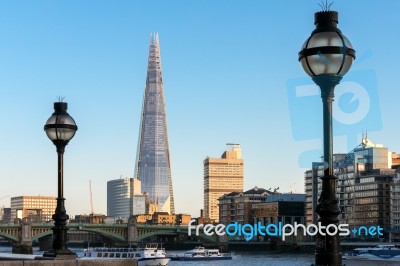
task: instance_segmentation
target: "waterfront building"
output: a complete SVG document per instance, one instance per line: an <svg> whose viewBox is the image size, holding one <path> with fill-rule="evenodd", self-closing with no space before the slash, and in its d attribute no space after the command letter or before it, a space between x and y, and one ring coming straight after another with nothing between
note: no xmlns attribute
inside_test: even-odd
<svg viewBox="0 0 400 266"><path fill-rule="evenodd" d="M129 178L127 177L114 180L107 181L107 216L115 217L120 218L126 218L130 217L130 215L147 213L148 207L150 203L148 195L141 193L141 186L140 181L134 178Z"/></svg>
<svg viewBox="0 0 400 266"><path fill-rule="evenodd" d="M227 150L222 154L221 158L207 158L203 161L204 171L204 217L217 221L219 220L219 214L218 199L225 194L233 192L243 192L243 185L244 181L243 174L244 174L243 167L244 162L241 155L241 149L239 144L233 144L227 143Z"/></svg>
<svg viewBox="0 0 400 266"><path fill-rule="evenodd" d="M390 187L390 201L391 199L390 206L390 221L389 240L392 242L399 242L400 240L400 167L398 167L395 171L393 181Z"/></svg>
<svg viewBox="0 0 400 266"><path fill-rule="evenodd" d="M252 204L252 208L251 211L253 220L251 224L256 224L260 223L264 226L268 226L270 224L274 224L278 229L279 223L286 224L305 224L304 207L305 209L305 194L283 193L274 193L266 196L265 202ZM287 238L286 241L290 238L296 238L297 240L305 238L300 231L298 237L292 236ZM259 235L254 239L261 240L267 240L268 237L264 237Z"/></svg>
<svg viewBox="0 0 400 266"><path fill-rule="evenodd" d="M158 210L162 212L175 213L170 161L170 154L169 150L164 92L162 77L160 50L159 39L158 34L151 34L146 83L144 94L137 155L135 169L135 178L141 181L142 191L149 195L150 201L158 204Z"/></svg>
<svg viewBox="0 0 400 266"><path fill-rule="evenodd" d="M232 223L237 222L241 224L247 224L252 223L253 219L251 209L253 204L258 203L265 202L268 195L274 194L274 192L255 186L254 188L244 192L232 192L224 195L219 198L219 222L224 224L228 224Z"/></svg>
<svg viewBox="0 0 400 266"><path fill-rule="evenodd" d="M55 212L56 206L56 197L46 196L20 196L16 197L11 197L11 220L17 219L30 218L32 223L38 223L47 222L52 220L52 216Z"/></svg>
<svg viewBox="0 0 400 266"><path fill-rule="evenodd" d="M382 145L373 143L368 139L363 137L361 144L347 154L334 154L334 174L337 178L337 192L341 214L339 215L340 223L349 224L351 228L362 226L381 226L384 230L385 234L382 238L388 238L388 232L390 228L390 185L393 180L394 172L392 159L392 155L387 148ZM313 165L313 169L306 171L305 176L305 187L307 196L306 200L306 217L307 223L315 222L316 217L312 217L315 213L315 201L319 195L321 182L319 178L323 176L323 165L319 163ZM314 207L311 212L310 206ZM317 183L317 187L312 183ZM312 197L308 196L312 193Z"/></svg>

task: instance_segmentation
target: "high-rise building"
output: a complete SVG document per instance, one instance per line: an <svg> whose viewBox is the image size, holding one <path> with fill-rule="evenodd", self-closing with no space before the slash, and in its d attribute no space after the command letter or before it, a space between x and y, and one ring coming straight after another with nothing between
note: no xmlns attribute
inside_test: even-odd
<svg viewBox="0 0 400 266"><path fill-rule="evenodd" d="M52 220L52 216L55 212L56 206L56 197L46 196L20 196L16 197L11 197L11 220L18 218L21 219L26 217L30 218L32 223L38 223L50 221Z"/></svg>
<svg viewBox="0 0 400 266"><path fill-rule="evenodd" d="M341 212L339 216L341 223L350 225L350 227L371 226L376 226L378 225L384 229L384 238L387 238L390 225L390 185L392 184L395 170L392 169L392 154L386 148L379 144L374 144L365 137L360 145L347 154L333 154L334 168L334 174L337 178L337 192L338 202ZM319 178L323 176L324 169L322 163L313 163L313 169L305 172L306 206L306 220L308 224L316 222L317 216L315 213L316 201L320 194L321 181Z"/></svg>
<svg viewBox="0 0 400 266"><path fill-rule="evenodd" d="M241 154L241 149L239 144L233 144L227 143L227 150L222 154L221 158L207 158L203 161L204 169L204 217L219 221L219 212L218 199L225 194L233 192L243 192L243 160Z"/></svg>
<svg viewBox="0 0 400 266"><path fill-rule="evenodd" d="M130 215L139 214L145 214L145 206L146 201L141 199L147 196L141 194L141 185L139 180L133 178L129 178L124 178L113 180L107 182L107 215L114 217L130 217ZM140 198L140 204L134 199Z"/></svg>
<svg viewBox="0 0 400 266"><path fill-rule="evenodd" d="M151 34L148 63L146 85L144 93L139 139L135 169L135 177L141 181L142 191L150 196L150 201L158 204L158 210L161 212L167 212L171 214L175 213L170 163L170 159L168 139L165 103L164 97L159 40L158 34Z"/></svg>

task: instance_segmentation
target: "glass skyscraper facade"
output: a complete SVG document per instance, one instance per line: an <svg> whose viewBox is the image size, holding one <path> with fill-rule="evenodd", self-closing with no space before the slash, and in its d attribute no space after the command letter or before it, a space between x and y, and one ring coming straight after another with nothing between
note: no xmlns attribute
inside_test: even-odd
<svg viewBox="0 0 400 266"><path fill-rule="evenodd" d="M148 193L150 200L158 205L158 211L167 212L171 214L175 214L170 161L166 115L163 84L162 77L160 50L158 34L152 34L150 40L150 44L147 73L146 85L144 93L138 149L135 170L135 177L141 181L142 192Z"/></svg>

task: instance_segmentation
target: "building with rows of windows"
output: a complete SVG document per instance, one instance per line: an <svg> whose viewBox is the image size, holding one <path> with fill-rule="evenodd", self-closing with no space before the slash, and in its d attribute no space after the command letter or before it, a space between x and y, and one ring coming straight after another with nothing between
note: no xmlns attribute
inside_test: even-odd
<svg viewBox="0 0 400 266"><path fill-rule="evenodd" d="M227 224L237 222L243 224L252 223L253 218L251 210L253 204L258 203L265 202L268 195L270 195L274 192L255 186L254 188L244 192L232 192L224 195L219 198L219 219L220 223Z"/></svg>
<svg viewBox="0 0 400 266"><path fill-rule="evenodd" d="M337 178L337 192L339 204L341 211L339 216L341 224L349 224L351 228L357 228L361 226L379 226L383 228L384 235L378 237L388 239L391 228L391 186L394 195L397 188L392 185L395 172L395 168L398 164L397 155L388 151L388 148L372 143L368 138L363 138L362 143L348 154L333 154L334 168L334 174ZM305 211L307 224L316 223L318 218L315 212L319 195L321 190L321 181L319 178L323 176L323 163L316 162L312 164L312 168L304 173L306 200ZM392 210L396 207L392 203Z"/></svg>
<svg viewBox="0 0 400 266"><path fill-rule="evenodd" d="M11 221L17 219L30 218L32 223L38 223L47 222L52 220L52 216L55 212L56 206L56 197L46 196L20 196L16 197L11 197Z"/></svg>
<svg viewBox="0 0 400 266"><path fill-rule="evenodd" d="M203 161L204 169L204 212L203 216L212 220L218 221L219 215L218 199L225 194L233 192L243 192L243 178L244 173L243 168L243 160L241 154L241 149L239 144L227 144L227 150L222 154L221 158L207 158Z"/></svg>

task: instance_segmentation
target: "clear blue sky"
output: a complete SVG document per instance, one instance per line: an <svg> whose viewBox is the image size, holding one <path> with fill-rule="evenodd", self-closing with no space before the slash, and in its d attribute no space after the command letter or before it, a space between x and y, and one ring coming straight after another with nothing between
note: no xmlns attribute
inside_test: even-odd
<svg viewBox="0 0 400 266"><path fill-rule="evenodd" d="M72 215L90 213L89 182L91 178L95 213L106 213L106 181L124 176L133 176L143 93L145 82L150 33L159 32L160 40L176 210L198 216L203 204L203 160L206 156L219 157L228 142L240 143L245 161L245 188L260 187L280 187L280 191L303 191L303 173L321 153L321 102L319 96L300 98L292 88L312 84L296 59L302 45L313 29L314 12L319 11L318 1L240 1L183 1L10 1L2 0L0 4L0 179L0 197L26 195L56 195L56 150L43 131L43 125L52 112L57 96L64 96L69 105L69 111L80 129L65 150L65 193L68 214ZM343 93L336 100L342 112L342 125L336 126L335 152L345 152L359 141L363 130L367 130L370 140L386 145L391 151L400 152L399 131L397 110L400 97L399 53L400 1L337 0L331 9L339 11L339 26L357 51L357 57L346 82L360 84L360 94ZM370 94L369 108L374 111L362 123L348 122ZM0 206L9 206L9 198L0 200Z"/></svg>

